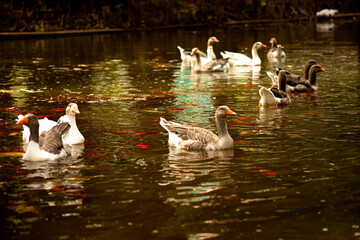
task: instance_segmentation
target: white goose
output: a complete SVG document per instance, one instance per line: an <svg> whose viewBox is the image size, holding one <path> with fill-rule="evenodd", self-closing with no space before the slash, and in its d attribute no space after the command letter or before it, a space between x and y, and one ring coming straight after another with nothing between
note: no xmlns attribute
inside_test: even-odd
<svg viewBox="0 0 360 240"><path fill-rule="evenodd" d="M66 109L66 115L65 115L60 118L59 117L58 123L67 122L69 122L71 127L69 132L63 136L63 140L65 144L73 145L74 144L79 144L84 143L85 140L83 136L79 130L76 123L76 119L75 115L80 113L78 106L76 103L69 103Z"/></svg>
<svg viewBox="0 0 360 240"><path fill-rule="evenodd" d="M213 36L209 38L207 44L207 54L199 50L199 55L200 53L201 60L203 63L204 64L213 60L216 60L216 56L214 52L213 47L214 43L216 43L220 41L214 36ZM176 47L179 49L179 50L182 61L186 64L191 64L192 62L193 57L191 55L191 49L185 49L179 46Z"/></svg>
<svg viewBox="0 0 360 240"><path fill-rule="evenodd" d="M23 157L24 160L37 161L54 160L58 158L63 157L69 154L69 151L65 151L64 145L62 141L62 135L68 131L70 127L70 123L63 123L57 124L53 127L47 132L43 131L39 137L39 122L37 118L34 114L27 114L19 121L16 123L19 124L26 125L29 129L30 133L29 140L29 144Z"/></svg>
<svg viewBox="0 0 360 240"><path fill-rule="evenodd" d="M160 118L160 124L163 128L167 130L169 134L168 142L170 147L179 149L196 150L203 149L214 150L229 149L233 148L233 140L229 134L228 131L225 119L227 115L236 115L236 113L231 110L226 106L221 106L216 109L215 115L215 121L217 129L218 134L217 135L210 131L206 129L198 127L193 127L179 124L174 122L168 121L164 118Z"/></svg>
<svg viewBox="0 0 360 240"><path fill-rule="evenodd" d="M257 42L253 44L252 49L252 58L250 58L244 54L232 52L227 51L221 52L222 57L226 59L229 59L229 62L231 66L236 66L249 65L247 66L255 65L259 65L261 64L261 60L258 54L258 49L262 48L260 47L265 47L267 46L260 42Z"/></svg>

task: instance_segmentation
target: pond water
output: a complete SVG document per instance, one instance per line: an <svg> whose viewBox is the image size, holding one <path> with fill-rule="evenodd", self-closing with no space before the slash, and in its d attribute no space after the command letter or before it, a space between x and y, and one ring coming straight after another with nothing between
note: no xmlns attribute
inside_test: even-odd
<svg viewBox="0 0 360 240"><path fill-rule="evenodd" d="M227 26L214 28L172 29L47 38L0 40L0 210L1 239L280 239L360 239L360 188L359 139L360 26L359 22L333 22L330 28L310 23L289 23L262 25ZM77 117L78 127L86 138L85 145L76 147L76 156L49 162L30 162L22 160L21 128L14 123L18 114L32 112L39 116L56 120L63 115L68 102L76 102L81 113ZM194 74L182 67L177 46L206 48L207 37L214 35L221 41L214 46L218 58L223 50L243 52L249 56L252 44L257 41L267 44L271 37L276 37L287 54L286 62L272 64L265 58L268 48L258 51L262 61L261 69L237 68L228 73ZM239 115L227 118L229 131L235 141L234 149L226 151L178 151L167 148L168 135L158 122L160 117L209 129L215 131L214 116L215 108L225 104ZM279 66L300 75L307 59L314 59L327 71L318 74L319 90L317 94L291 94L292 105L282 108L258 108L260 86L270 87L271 82L266 73Z"/></svg>

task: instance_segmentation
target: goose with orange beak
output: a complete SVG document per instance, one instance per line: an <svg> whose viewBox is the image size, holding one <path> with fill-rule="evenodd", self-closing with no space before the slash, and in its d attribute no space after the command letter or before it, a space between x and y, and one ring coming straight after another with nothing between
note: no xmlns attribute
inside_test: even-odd
<svg viewBox="0 0 360 240"><path fill-rule="evenodd" d="M220 53L224 59L229 59L230 66L246 66L259 65L261 64L261 60L258 54L258 49L261 49L262 47L266 48L266 45L260 42L257 42L253 44L252 49L252 58L240 53L225 51Z"/></svg>
<svg viewBox="0 0 360 240"><path fill-rule="evenodd" d="M76 103L69 103L65 111L66 113L67 114L58 119L58 123L67 122L69 122L71 127L69 132L64 135L63 138L64 143L67 144L71 145L76 144L80 144L84 143L85 140L83 136L79 130L77 125L76 122L76 114L80 114L80 112Z"/></svg>
<svg viewBox="0 0 360 240"><path fill-rule="evenodd" d="M320 65L314 60L310 59L305 63L304 70L304 76L302 77L298 75L291 73L288 71L286 71L286 91L289 92L294 92L297 85L301 84L304 85L308 80L309 82L309 76L311 67L315 65L319 66L321 69L321 65ZM269 72L268 70L267 74L271 79L273 83L273 85L275 81L277 85L278 83L277 79L278 77L279 71L283 69L277 68L275 72L276 73Z"/></svg>
<svg viewBox="0 0 360 240"><path fill-rule="evenodd" d="M29 140L29 144L23 157L24 160L37 161L54 160L58 158L63 157L69 154L69 151L65 151L64 145L62 141L62 137L70 128L70 123L63 123L57 124L48 131L43 131L39 136L39 122L36 116L30 113L25 115L22 119L17 122L17 124L25 125L29 128L30 132Z"/></svg>
<svg viewBox="0 0 360 240"><path fill-rule="evenodd" d="M215 121L217 130L217 134L214 133L204 128L188 126L173 122L167 120L163 118L160 118L160 124L163 128L167 130L169 134L168 142L170 147L179 149L196 150L204 149L211 150L216 150L229 149L233 148L233 140L228 131L226 123L226 115L236 115L236 113L226 106L221 106L216 109L215 115Z"/></svg>
<svg viewBox="0 0 360 240"><path fill-rule="evenodd" d="M278 75L279 87L278 86L273 84L270 89L268 88L262 87L259 91L261 98L259 102L259 106L261 107L265 106L274 107L289 105L291 102L289 95L286 92L286 74L285 70L281 70Z"/></svg>

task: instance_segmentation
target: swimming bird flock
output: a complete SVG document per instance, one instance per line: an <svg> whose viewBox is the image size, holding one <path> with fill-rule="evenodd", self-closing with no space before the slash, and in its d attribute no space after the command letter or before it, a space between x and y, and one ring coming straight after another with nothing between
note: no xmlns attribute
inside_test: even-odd
<svg viewBox="0 0 360 240"><path fill-rule="evenodd" d="M163 118L160 119L160 124L169 134L168 143L170 147L189 150L194 149L228 149L233 147L233 141L228 132L225 119L226 116L236 114L226 106L219 106L215 113L215 120L218 136L206 129L184 125L169 121ZM278 67L273 71L266 71L272 83L271 87L267 88L262 86L259 91L260 98L259 107L279 107L291 104L290 93L315 93L318 89L318 84L316 78L317 73L326 71L314 60L308 60L305 64L303 77L293 74ZM215 37L210 37L208 40L208 55L202 52L196 47L187 53L187 60L184 57L185 52L182 48L178 46L183 64L187 61L193 73L212 72L227 72L232 68L238 66L257 66L261 65L261 58L259 57L258 50L268 47L261 42L255 42L251 49L251 58L239 52L226 51L220 52L222 58L217 60L213 48L213 38L217 43L221 42ZM271 46L267 53L268 62L277 61L285 62L286 54L283 46L278 44L276 38L272 37L269 42ZM211 51L209 51L209 46L211 46Z"/></svg>
<svg viewBox="0 0 360 240"><path fill-rule="evenodd" d="M80 113L77 103L69 103L65 111L65 115L59 118L57 122L47 119L49 118L38 119L36 115L29 113L24 116L19 114L17 124L23 125L23 140L25 153L23 157L24 160L37 161L54 160L69 155L73 146L79 144L83 144L85 139L79 130L77 125L75 116ZM226 120L227 115L236 115L236 113L227 106L224 105L217 108L214 115L217 134L207 129L173 122L160 117L160 125L169 133L168 143L171 148L191 150L220 150L233 148L234 142L228 131ZM272 71L266 71L271 81L271 87L260 86L259 94L260 96L259 107L279 107L289 105L291 101L290 97L292 93L313 93L318 91L317 73L326 71L314 60L310 59L305 63L304 70L304 76L296 75L278 67ZM182 64L189 66L193 74L217 72L227 72L232 68L238 66L254 66L261 65L261 60L257 51L268 46L260 42L255 42L251 49L251 58L242 53L230 51L224 51L220 53L223 58L217 59L214 50L214 44L220 42L216 37L212 36L208 40L206 53L201 51L198 47L187 49L177 46L179 50ZM269 62L276 60L285 61L286 55L283 46L278 44L276 38L271 38L269 42L271 46L267 54Z"/></svg>

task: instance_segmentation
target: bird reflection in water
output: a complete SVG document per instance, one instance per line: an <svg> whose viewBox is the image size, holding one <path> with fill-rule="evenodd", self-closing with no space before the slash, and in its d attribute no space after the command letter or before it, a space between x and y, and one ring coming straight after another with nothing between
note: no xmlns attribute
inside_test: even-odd
<svg viewBox="0 0 360 240"><path fill-rule="evenodd" d="M194 203L207 201L215 197L215 193L234 182L229 171L231 165L231 161L234 157L234 149L226 150L188 151L186 150L169 148L168 161L164 165L165 174L163 176L163 181L161 185L177 184L176 191L168 196L167 202L184 203Z"/></svg>

